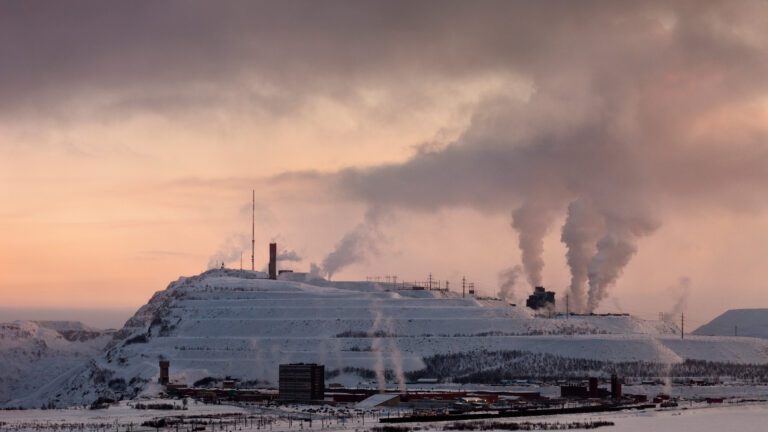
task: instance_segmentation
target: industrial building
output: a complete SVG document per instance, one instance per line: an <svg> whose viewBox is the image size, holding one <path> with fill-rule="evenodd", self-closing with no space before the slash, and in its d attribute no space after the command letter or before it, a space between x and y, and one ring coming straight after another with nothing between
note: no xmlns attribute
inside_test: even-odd
<svg viewBox="0 0 768 432"><path fill-rule="evenodd" d="M320 400L324 399L325 379L324 365L297 363L299 364L283 364L279 365L279 399L287 401L305 401Z"/></svg>
<svg viewBox="0 0 768 432"><path fill-rule="evenodd" d="M566 398L587 399L585 398L602 399L610 397L617 401L622 400L622 385L618 376L614 374L610 379L610 391L605 389L599 388L599 380L595 377L590 377L587 386L581 385L566 385L560 386L561 397Z"/></svg>
<svg viewBox="0 0 768 432"><path fill-rule="evenodd" d="M552 291L546 291L544 287L537 286L539 287L535 287L533 294L529 296L526 302L526 306L531 309L536 310L546 308L550 308L554 309L555 305L555 293Z"/></svg>

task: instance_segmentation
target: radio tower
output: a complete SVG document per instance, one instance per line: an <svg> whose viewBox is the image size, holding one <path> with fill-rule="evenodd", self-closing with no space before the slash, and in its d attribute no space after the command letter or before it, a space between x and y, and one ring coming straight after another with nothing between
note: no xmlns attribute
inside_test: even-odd
<svg viewBox="0 0 768 432"><path fill-rule="evenodd" d="M251 271L255 271L255 188L252 192L252 246L251 263L252 267Z"/></svg>

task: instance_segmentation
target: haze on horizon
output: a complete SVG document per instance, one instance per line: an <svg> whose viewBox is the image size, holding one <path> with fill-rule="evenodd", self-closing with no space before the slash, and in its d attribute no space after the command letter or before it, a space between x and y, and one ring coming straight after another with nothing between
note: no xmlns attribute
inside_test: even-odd
<svg viewBox="0 0 768 432"><path fill-rule="evenodd" d="M729 308L768 307L768 213L768 4L760 1L408 2L339 1L241 2L79 2L8 1L0 3L0 299L4 311L132 309L179 276L200 273L221 258L238 268L240 249L248 263L252 189L256 189L257 270L267 262L267 242L277 240L295 270L308 270L313 263L343 280L397 274L401 280L424 280L429 272L456 285L464 274L489 296L499 292L500 274L513 275L512 298L521 299L534 283L571 296L583 310L624 311L648 318L684 309L694 328Z"/></svg>

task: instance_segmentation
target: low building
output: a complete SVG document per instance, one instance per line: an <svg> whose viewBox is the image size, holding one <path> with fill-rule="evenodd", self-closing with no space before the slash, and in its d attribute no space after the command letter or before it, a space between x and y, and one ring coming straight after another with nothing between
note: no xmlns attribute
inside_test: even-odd
<svg viewBox="0 0 768 432"><path fill-rule="evenodd" d="M279 399L287 401L305 401L320 400L324 399L325 378L324 365L297 363L299 364L283 364L279 365Z"/></svg>
<svg viewBox="0 0 768 432"><path fill-rule="evenodd" d="M383 393L381 394L375 394L357 403L355 407L358 409L369 409L383 407L397 407L400 403L400 394L387 394Z"/></svg>

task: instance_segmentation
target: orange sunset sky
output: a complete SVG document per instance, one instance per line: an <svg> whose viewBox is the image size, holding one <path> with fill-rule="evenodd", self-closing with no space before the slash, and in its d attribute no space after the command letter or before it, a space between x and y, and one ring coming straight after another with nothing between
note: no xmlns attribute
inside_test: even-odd
<svg viewBox="0 0 768 432"><path fill-rule="evenodd" d="M464 274L486 295L497 295L502 270L522 266L513 291L518 302L537 281L559 293L595 290L597 311L622 311L653 319L661 312L684 310L694 328L730 308L768 307L768 5L758 1L730 2L347 2L31 2L0 4L0 319L44 319L50 311L122 310L95 323L115 326L175 278L202 273L218 257L227 256L227 266L240 267L238 251L249 261L251 189L256 193L256 268L264 267L270 240L302 259L281 265L302 271L321 264L350 234L359 240L355 255L333 272L334 280L396 275L402 280L424 280L429 273L458 287Z"/></svg>

